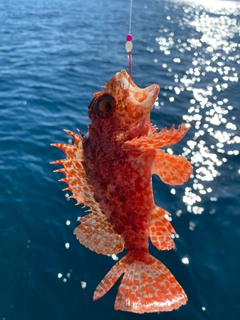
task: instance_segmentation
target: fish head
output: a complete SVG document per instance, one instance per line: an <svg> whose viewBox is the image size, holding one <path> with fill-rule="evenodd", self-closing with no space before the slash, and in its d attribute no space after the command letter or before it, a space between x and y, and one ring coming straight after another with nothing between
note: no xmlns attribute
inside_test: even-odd
<svg viewBox="0 0 240 320"><path fill-rule="evenodd" d="M103 91L95 93L92 101L89 106L89 117L92 121L91 128L95 127L95 133L98 127L101 128L101 133L107 132L109 138L116 136L121 137L125 140L131 139L137 136L147 134L150 126L150 113L157 97L160 89L158 85L154 84L142 89L137 86L125 70L122 70L114 75L107 84L103 87Z"/></svg>

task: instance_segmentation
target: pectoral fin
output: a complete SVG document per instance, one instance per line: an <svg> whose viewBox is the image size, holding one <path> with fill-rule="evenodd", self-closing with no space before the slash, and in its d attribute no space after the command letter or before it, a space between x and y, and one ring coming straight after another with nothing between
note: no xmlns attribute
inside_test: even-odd
<svg viewBox="0 0 240 320"><path fill-rule="evenodd" d="M146 136L142 136L139 138L135 138L131 140L124 143L124 145L123 149L127 151L133 147L137 147L139 150L143 151L147 151L153 149L157 149L175 144L181 140L185 135L189 129L185 124L181 124L176 130L173 125L170 130L168 130L164 128L159 132L153 132L153 133Z"/></svg>

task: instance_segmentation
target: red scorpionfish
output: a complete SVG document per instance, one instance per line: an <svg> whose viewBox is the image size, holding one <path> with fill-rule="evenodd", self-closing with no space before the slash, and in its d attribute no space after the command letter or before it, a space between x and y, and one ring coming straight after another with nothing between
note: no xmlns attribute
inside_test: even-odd
<svg viewBox="0 0 240 320"><path fill-rule="evenodd" d="M165 153L159 148L175 144L185 136L189 128L183 124L176 129L163 129L159 132L150 122L150 113L160 89L158 85L152 85L144 89L137 87L125 70L117 73L103 88L102 92L96 92L88 108L89 117L92 121L88 129L88 138L79 131L81 136L66 130L74 139L74 144L53 144L65 152L67 158L52 162L64 166L60 169L54 171L65 173L66 177L60 180L67 183L68 187L64 189L72 192L71 198L75 198L78 204L83 204L89 208L90 213L79 219L80 225L73 231L81 244L93 251L106 255L118 254L125 248L127 253L107 274L96 288L93 299L97 300L107 293L122 274L124 275L118 291L114 308L118 310L140 313L148 312L171 311L187 303L187 297L183 289L169 270L149 253L149 236L154 246L161 250L169 250L175 246L171 236L175 231L167 218L170 213L155 205L152 188L152 174L158 175L162 181L170 185L180 185L188 180L192 172L192 168L189 162L183 157Z"/></svg>

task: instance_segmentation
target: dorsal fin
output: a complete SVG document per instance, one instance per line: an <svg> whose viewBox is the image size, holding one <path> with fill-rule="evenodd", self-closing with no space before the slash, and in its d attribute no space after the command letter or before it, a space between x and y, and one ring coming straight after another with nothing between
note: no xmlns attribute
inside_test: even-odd
<svg viewBox="0 0 240 320"><path fill-rule="evenodd" d="M75 227L74 233L81 244L95 252L100 253L106 255L117 254L122 251L124 248L121 236L115 233L111 225L103 214L90 213L86 215L78 220L82 223L76 228Z"/></svg>
<svg viewBox="0 0 240 320"><path fill-rule="evenodd" d="M91 214L89 214L79 219L81 223L74 231L74 233L80 242L91 250L98 252L96 253L109 254L118 253L122 251L124 247L121 236L114 231L111 225L105 216L101 211L99 205L95 200L92 186L87 176L84 166L84 160L82 143L82 139L72 131L64 130L74 138L74 145L66 144L51 144L54 146L59 148L64 151L66 155L66 159L59 160L51 162L51 164L59 164L63 165L63 168L54 171L65 173L66 177L58 181L68 183L68 187L62 190L68 190L72 192L72 195L68 198L75 198L78 204L84 204L84 206L90 207Z"/></svg>

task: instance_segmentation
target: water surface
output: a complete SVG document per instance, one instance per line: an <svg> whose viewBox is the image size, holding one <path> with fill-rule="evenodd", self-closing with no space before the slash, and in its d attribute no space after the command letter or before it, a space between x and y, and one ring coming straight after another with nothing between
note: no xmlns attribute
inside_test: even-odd
<svg viewBox="0 0 240 320"><path fill-rule="evenodd" d="M62 175L51 172L54 168L48 162L63 157L61 151L51 147L49 143L58 142L68 143L69 136L61 130L65 128L75 131L77 127L86 133L89 122L86 109L94 94L119 70L126 69L125 36L128 31L128 1L90 0L27 0L2 0L0 4L0 140L1 200L0 221L1 228L0 265L0 320L18 320L59 319L64 320L91 319L145 319L178 320L185 319L237 320L240 316L239 290L240 192L240 149L239 106L240 96L239 85L240 63L240 1L171 1L143 0L133 1L133 17L132 32L134 36L133 67L133 79L141 88L156 82L162 88L152 113L152 122L161 128L184 122L191 124L192 128L181 142L175 146L168 148L168 152L186 156L192 163L195 176L182 186L171 187L164 184L156 177L152 178L156 204L172 213L173 224L179 235L175 242L177 248L168 252L159 252L151 246L151 253L163 262L174 274L186 291L189 298L188 304L176 311L160 314L137 315L112 310L118 285L114 286L109 293L97 302L92 302L92 295L97 285L115 262L112 258L96 254L79 245L73 234L77 218L85 212L60 189L64 186L56 182Z"/></svg>

